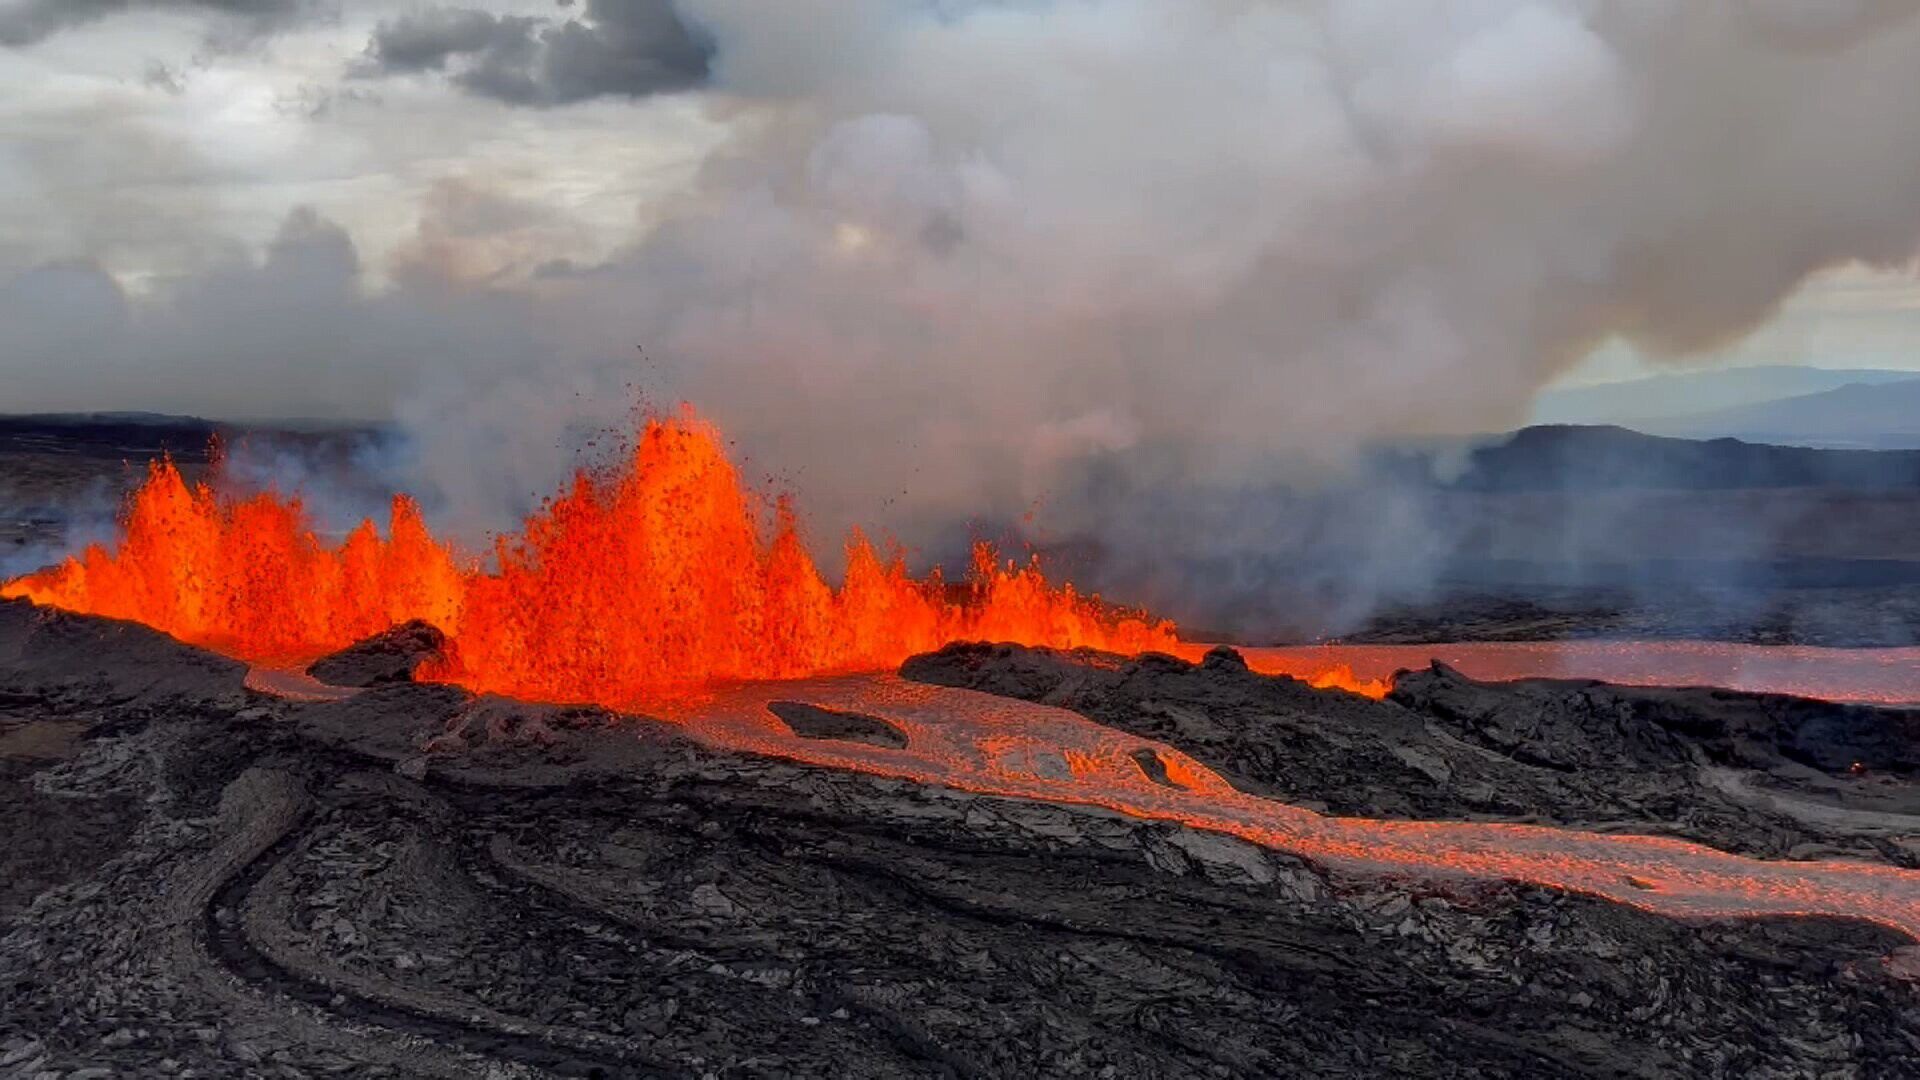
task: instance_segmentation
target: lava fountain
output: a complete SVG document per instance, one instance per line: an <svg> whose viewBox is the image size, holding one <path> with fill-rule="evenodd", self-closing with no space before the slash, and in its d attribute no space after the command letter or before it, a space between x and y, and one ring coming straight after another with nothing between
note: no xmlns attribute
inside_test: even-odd
<svg viewBox="0 0 1920 1080"><path fill-rule="evenodd" d="M730 682L892 669L909 656L958 640L986 640L1131 653L1179 648L1173 624L1112 606L1047 579L1037 564L1015 565L981 543L963 583L910 576L899 550L881 550L857 532L846 540L846 575L837 587L828 584L803 545L791 503L757 496L743 487L714 427L687 411L646 421L629 456L612 470L584 470L482 559L432 535L413 499L396 497L384 533L368 520L335 544L321 540L300 501L268 492L238 497L186 482L170 462L156 462L129 501L119 541L0 587L0 595L149 624L184 640L254 662L319 655L415 617L442 627L452 642L446 658L423 676L526 699L579 700L632 709ZM1384 695L1385 682L1352 679L1337 663L1288 669L1311 681Z"/></svg>

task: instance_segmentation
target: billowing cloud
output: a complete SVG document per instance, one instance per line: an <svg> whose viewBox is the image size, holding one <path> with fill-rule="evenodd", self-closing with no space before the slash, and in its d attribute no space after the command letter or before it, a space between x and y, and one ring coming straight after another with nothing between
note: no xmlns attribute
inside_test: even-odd
<svg viewBox="0 0 1920 1080"><path fill-rule="evenodd" d="M671 0L589 0L582 16L559 21L463 8L430 8L381 23L373 35L359 73L374 76L449 70L453 83L475 94L518 105L554 106L603 97L637 97L692 88L706 80L711 52L710 44L681 20Z"/></svg>
<svg viewBox="0 0 1920 1080"><path fill-rule="evenodd" d="M927 490L944 481L965 500L1011 508L1045 494L1067 433L1089 431L1085 453L1114 453L1112 432L1131 432L1138 447L1180 445L1189 478L1234 478L1263 463L1324 461L1376 435L1493 428L1519 420L1535 390L1611 336L1669 356L1716 348L1762 324L1810 273L1847 261L1903 265L1920 243L1920 139L1899 89L1920 65L1920 21L1861 0L1849 18L1784 19L1785 4L1500 0L1433 4L1130 0L1008 4L684 0L682 13L716 40L715 91L745 104L753 121L710 164L698 199L614 265L648 341L685 362L692 393L822 477L851 429L889 448L858 482Z"/></svg>
<svg viewBox="0 0 1920 1080"><path fill-rule="evenodd" d="M87 264L49 265L0 281L0 321L11 327L5 351L10 401L18 408L60 408L78 370L95 408L132 408L229 416L365 417L371 405L416 393L432 368L457 355L459 368L486 378L516 371L540 352L526 297L492 292L481 282L441 277L441 263L462 264L437 225L422 234L438 241L408 259L408 272L391 288L370 288L359 250L343 229L308 208L291 212L258 260L236 255L175 279L150 295L129 295L113 277ZM488 232L471 228L466 240L483 243Z"/></svg>
<svg viewBox="0 0 1920 1080"><path fill-rule="evenodd" d="M1606 340L1677 358L1722 348L1766 325L1809 276L1836 266L1906 267L1920 246L1920 132L1909 116L1920 29L1909 3L1667 0L1022 0L598 0L570 9L474 2L468 9L423 9L342 35L389 103L310 128L361 137L379 166L439 171L386 191L387 245L347 260L321 221L298 223L261 259L206 255L112 317L101 283L70 267L33 281L8 314L15 340L126 341L126 371L86 389L151 392L155 407L290 412L310 395L394 408L419 437L420 460L444 490L506 476L522 497L580 415L624 405L626 381L694 400L738 435L756 470L801 488L824 535L885 505L894 525L1019 514L1041 501L1052 524L1151 556L1156 545L1202 551L1236 531L1165 520L1165 491L1321 472L1377 437L1501 427L1521 420L1535 391ZM691 182L583 229L580 192L641 184L648 165L608 164L669 106L706 114L726 135ZM307 144L189 84L225 137L194 142L206 162L304 162ZM586 155L544 149L536 166L486 157L574 123L613 133ZM303 190L361 209L362 146L341 145L339 165L302 176ZM106 344L43 348L33 385L45 400ZM62 178L99 174L47 141ZM92 324L17 329L81 310ZM474 99L574 107L540 114ZM1389 556L1408 527L1370 537ZM636 343L660 366L635 369Z"/></svg>

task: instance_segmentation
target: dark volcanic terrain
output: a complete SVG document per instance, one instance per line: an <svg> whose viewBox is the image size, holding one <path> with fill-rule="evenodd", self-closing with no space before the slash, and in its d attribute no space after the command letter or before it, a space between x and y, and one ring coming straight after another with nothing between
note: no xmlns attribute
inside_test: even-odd
<svg viewBox="0 0 1920 1080"><path fill-rule="evenodd" d="M1455 444L1444 451L1381 450L1353 477L1310 496L1280 488L1186 493L1164 510L1202 539L1156 551L1144 567L1116 553L1117 574L1095 582L1114 595L1132 595L1206 639L1260 644L1334 637L1355 642L1534 640L1584 637L1709 639L1759 644L1890 647L1920 644L1920 451L1849 451L1651 437L1620 428L1555 426ZM1098 551L1098 529L1086 541Z"/></svg>
<svg viewBox="0 0 1920 1080"><path fill-rule="evenodd" d="M591 709L539 707L399 681L338 702L296 702L248 692L241 667L136 626L0 604L0 821L0 1076L962 1076L1907 1076L1920 1049L1920 950L1892 929L1829 919L1675 921L1604 901L1518 884L1346 874L1225 836L1074 807L1001 799L705 749L668 724ZM1405 676L1387 704L1250 674L1226 651L1197 666L962 645L910 663L908 676L1052 703L1179 747L1244 789L1347 815L1548 821L1682 836L1766 857L1832 856L1915 866L1915 714L1710 692L1644 691L1559 682L1482 687L1441 669ZM776 710L810 738L889 741L898 731L795 701Z"/></svg>

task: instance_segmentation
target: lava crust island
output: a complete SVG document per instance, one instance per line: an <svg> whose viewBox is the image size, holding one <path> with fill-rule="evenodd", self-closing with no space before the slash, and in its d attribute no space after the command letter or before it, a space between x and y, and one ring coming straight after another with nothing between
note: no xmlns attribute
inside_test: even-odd
<svg viewBox="0 0 1920 1080"><path fill-rule="evenodd" d="M0 728L7 844L0 878L0 1071L18 1076L1109 1076L1902 1076L1920 1051L1920 958L1908 933L1861 918L1670 917L1602 898L1500 878L1377 870L1083 805L998 796L716 747L683 725L584 707L535 706L443 686L388 681L332 702L250 692L245 667L138 626L10 602L0 607ZM1404 675L1385 703L1250 672L1224 650L1199 663L958 645L908 663L906 686L1080 716L1165 748L1140 770L1176 787L1185 768L1210 770L1238 791L1337 816L1572 825L1591 832L1682 837L1751 856L1899 875L1915 864L1914 713L1704 691L1629 690L1592 684L1477 685L1442 669ZM806 745L878 755L910 752L913 726L815 701L794 683L769 714Z"/></svg>

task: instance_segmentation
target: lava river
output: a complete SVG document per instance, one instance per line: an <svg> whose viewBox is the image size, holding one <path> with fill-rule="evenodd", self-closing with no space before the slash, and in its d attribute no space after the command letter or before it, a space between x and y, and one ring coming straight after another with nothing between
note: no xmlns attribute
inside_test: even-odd
<svg viewBox="0 0 1920 1080"><path fill-rule="evenodd" d="M1852 862L1774 862L1746 859L1680 840L1521 825L1334 818L1240 792L1208 768L1177 750L1098 725L1073 712L964 690L926 686L884 674L743 685L667 714L713 746L992 795L1092 807L1229 835L1337 868L1367 873L1518 881L1592 895L1670 917L1836 916L1876 922L1920 940L1920 872ZM905 748L800 738L770 710L777 702L797 702L883 720L906 736Z"/></svg>

